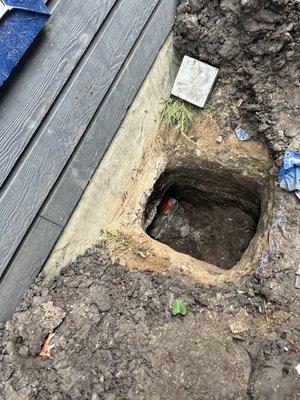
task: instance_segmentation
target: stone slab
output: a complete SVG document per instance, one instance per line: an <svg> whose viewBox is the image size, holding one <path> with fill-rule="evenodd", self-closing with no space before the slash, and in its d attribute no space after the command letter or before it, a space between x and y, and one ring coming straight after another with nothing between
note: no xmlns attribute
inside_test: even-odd
<svg viewBox="0 0 300 400"><path fill-rule="evenodd" d="M195 105L201 108L205 106L212 91L218 75L219 69L210 65L187 56L184 57L177 76L171 94L179 98Z"/></svg>

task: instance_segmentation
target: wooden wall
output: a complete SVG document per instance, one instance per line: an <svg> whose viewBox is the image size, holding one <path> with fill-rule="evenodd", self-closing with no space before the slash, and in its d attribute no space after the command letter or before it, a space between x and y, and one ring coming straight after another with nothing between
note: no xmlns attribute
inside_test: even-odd
<svg viewBox="0 0 300 400"><path fill-rule="evenodd" d="M4 86L0 90L0 322L8 319L39 272L72 213L91 177L101 160L173 25L177 0L52 0L49 4L52 14L43 32Z"/></svg>

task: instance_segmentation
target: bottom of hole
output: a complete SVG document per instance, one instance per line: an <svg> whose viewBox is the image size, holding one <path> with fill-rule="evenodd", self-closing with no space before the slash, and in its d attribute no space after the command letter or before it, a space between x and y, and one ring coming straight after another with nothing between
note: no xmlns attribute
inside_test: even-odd
<svg viewBox="0 0 300 400"><path fill-rule="evenodd" d="M151 223L146 230L149 236L158 241L167 245L178 252L187 254L197 259L214 265L222 269L230 269L238 262L249 245L251 240L255 234L259 217L250 210L246 210L242 204L227 199L213 200L206 194L193 187L181 186L175 184L165 193L157 208L156 213Z"/></svg>

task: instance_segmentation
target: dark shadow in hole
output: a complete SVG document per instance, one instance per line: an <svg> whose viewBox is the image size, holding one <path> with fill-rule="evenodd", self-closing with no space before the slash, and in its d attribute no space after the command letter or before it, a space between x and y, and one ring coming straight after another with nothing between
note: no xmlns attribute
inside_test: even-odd
<svg viewBox="0 0 300 400"><path fill-rule="evenodd" d="M239 261L255 235L260 215L260 198L253 203L247 199L247 191L241 190L241 198L237 198L235 189L231 197L228 187L225 194L217 190L221 187L213 179L209 188L201 184L197 187L188 184L188 176L175 178L175 181L167 179L170 184L164 185L163 178L159 180L147 205L145 213L146 222L145 227L147 233L153 238L169 246L175 250L211 264L223 269L230 269ZM190 179L194 184L196 180Z"/></svg>

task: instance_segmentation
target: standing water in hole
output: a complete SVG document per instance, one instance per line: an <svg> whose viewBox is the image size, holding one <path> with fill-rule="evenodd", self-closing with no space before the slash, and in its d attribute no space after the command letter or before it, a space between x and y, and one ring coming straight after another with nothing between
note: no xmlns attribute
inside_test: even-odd
<svg viewBox="0 0 300 400"><path fill-rule="evenodd" d="M213 200L207 195L196 188L173 185L164 196L158 207L157 212L147 231L151 237L169 246L175 250L211 264L223 269L230 269L238 262L247 248L256 231L258 216L242 205L236 202L228 200L221 201Z"/></svg>

